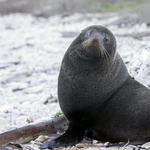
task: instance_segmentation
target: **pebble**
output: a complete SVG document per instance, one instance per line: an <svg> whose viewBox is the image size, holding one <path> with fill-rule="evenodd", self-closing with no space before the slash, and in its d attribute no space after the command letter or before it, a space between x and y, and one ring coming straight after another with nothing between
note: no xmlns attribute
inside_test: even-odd
<svg viewBox="0 0 150 150"><path fill-rule="evenodd" d="M73 146L69 149L72 150L78 150L80 149L75 146Z"/></svg>
<svg viewBox="0 0 150 150"><path fill-rule="evenodd" d="M104 145L104 146L108 146L110 143L109 142L105 142Z"/></svg>
<svg viewBox="0 0 150 150"><path fill-rule="evenodd" d="M27 147L23 147L23 150L31 150L31 147L29 146L25 146Z"/></svg>
<svg viewBox="0 0 150 150"><path fill-rule="evenodd" d="M149 148L150 150L150 142L148 142L144 144L140 147L143 148L148 149Z"/></svg>
<svg viewBox="0 0 150 150"><path fill-rule="evenodd" d="M80 148L82 148L86 145L83 143L79 143L75 145L77 146L75 147Z"/></svg>
<svg viewBox="0 0 150 150"><path fill-rule="evenodd" d="M71 146L69 146L65 149L67 150L70 150Z"/></svg>
<svg viewBox="0 0 150 150"><path fill-rule="evenodd" d="M34 144L38 149L42 144L42 143L38 141L35 141L33 145L34 148Z"/></svg>
<svg viewBox="0 0 150 150"><path fill-rule="evenodd" d="M102 143L99 143L95 145L102 147L105 145Z"/></svg>
<svg viewBox="0 0 150 150"><path fill-rule="evenodd" d="M97 140L93 140L93 144L96 144L100 142Z"/></svg>
<svg viewBox="0 0 150 150"><path fill-rule="evenodd" d="M56 149L58 150L65 150L67 149L63 147L59 147L59 148Z"/></svg>
<svg viewBox="0 0 150 150"><path fill-rule="evenodd" d="M44 136L43 135L39 136L36 140L36 141L44 143L44 141L48 140L50 138L48 136Z"/></svg>

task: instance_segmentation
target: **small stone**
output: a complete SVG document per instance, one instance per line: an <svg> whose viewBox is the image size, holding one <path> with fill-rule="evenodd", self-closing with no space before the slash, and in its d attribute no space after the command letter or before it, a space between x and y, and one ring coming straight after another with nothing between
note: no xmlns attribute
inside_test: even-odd
<svg viewBox="0 0 150 150"><path fill-rule="evenodd" d="M90 148L99 148L99 149L103 147L104 146L101 142L100 144L89 144L84 147L85 149Z"/></svg>
<svg viewBox="0 0 150 150"><path fill-rule="evenodd" d="M30 106L31 104L31 102L26 100L27 101L22 102L21 106L20 107Z"/></svg>
<svg viewBox="0 0 150 150"><path fill-rule="evenodd" d="M110 143L109 142L105 142L104 145L104 146L108 146Z"/></svg>
<svg viewBox="0 0 150 150"><path fill-rule="evenodd" d="M40 143L36 142L38 143L35 142L32 147L33 147L34 150L39 150L39 147L43 144L41 143Z"/></svg>
<svg viewBox="0 0 150 150"><path fill-rule="evenodd" d="M144 144L140 147L142 148L146 148L146 149L150 148L150 142L148 142Z"/></svg>
<svg viewBox="0 0 150 150"><path fill-rule="evenodd" d="M23 150L31 150L31 147L30 146L27 146L23 147Z"/></svg>
<svg viewBox="0 0 150 150"><path fill-rule="evenodd" d="M68 150L72 149L71 148L71 146L69 146L65 149Z"/></svg>
<svg viewBox="0 0 150 150"><path fill-rule="evenodd" d="M61 147L57 148L57 150L66 150L66 148L64 147Z"/></svg>
<svg viewBox="0 0 150 150"><path fill-rule="evenodd" d="M105 145L102 143L97 143L99 144L95 144L102 147Z"/></svg>
<svg viewBox="0 0 150 150"><path fill-rule="evenodd" d="M72 150L78 150L80 149L75 146L73 146L69 149Z"/></svg>
<svg viewBox="0 0 150 150"><path fill-rule="evenodd" d="M100 142L97 140L93 140L93 144L96 144Z"/></svg>
<svg viewBox="0 0 150 150"><path fill-rule="evenodd" d="M57 103L58 102L58 98L54 97L51 95L50 94L50 98L49 96L44 103L44 104L51 103Z"/></svg>
<svg viewBox="0 0 150 150"><path fill-rule="evenodd" d="M36 141L40 142L44 143L43 142L48 140L50 138L47 136L40 135L36 140Z"/></svg>
<svg viewBox="0 0 150 150"><path fill-rule="evenodd" d="M43 145L42 144L41 142L37 141L36 140L34 144L35 144L39 146Z"/></svg>
<svg viewBox="0 0 150 150"><path fill-rule="evenodd" d="M78 148L82 148L85 147L85 144L83 143L80 143L76 144L77 149Z"/></svg>
<svg viewBox="0 0 150 150"><path fill-rule="evenodd" d="M33 121L34 123L33 118L28 118L30 119L27 118L26 120L27 124L33 123Z"/></svg>

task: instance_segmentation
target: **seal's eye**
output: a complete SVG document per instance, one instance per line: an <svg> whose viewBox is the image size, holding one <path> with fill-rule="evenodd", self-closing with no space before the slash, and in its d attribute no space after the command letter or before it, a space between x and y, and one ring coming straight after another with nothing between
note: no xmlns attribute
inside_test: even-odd
<svg viewBox="0 0 150 150"><path fill-rule="evenodd" d="M109 43L109 39L106 35L103 40L104 44L108 45Z"/></svg>
<svg viewBox="0 0 150 150"><path fill-rule="evenodd" d="M92 29L88 31L85 35L86 38L89 38L92 34L94 31L93 29Z"/></svg>

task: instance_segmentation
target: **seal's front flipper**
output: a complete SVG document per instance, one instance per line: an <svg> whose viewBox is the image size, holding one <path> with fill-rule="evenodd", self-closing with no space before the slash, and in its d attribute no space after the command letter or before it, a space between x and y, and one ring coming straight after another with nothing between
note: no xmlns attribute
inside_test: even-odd
<svg viewBox="0 0 150 150"><path fill-rule="evenodd" d="M73 146L74 145L81 141L83 138L85 129L84 131L83 127L82 129L81 126L73 125L74 126L70 125L69 125L68 129L64 134L57 138L53 140L47 142L43 144L40 148L40 149L51 148L51 149L61 147Z"/></svg>
<svg viewBox="0 0 150 150"><path fill-rule="evenodd" d="M72 135L72 136L69 134L66 133L61 136L53 140L47 142L43 144L40 148L40 149L49 148L53 148L51 149L55 148L62 147L72 146L76 144L82 140L82 138L75 136L77 135Z"/></svg>

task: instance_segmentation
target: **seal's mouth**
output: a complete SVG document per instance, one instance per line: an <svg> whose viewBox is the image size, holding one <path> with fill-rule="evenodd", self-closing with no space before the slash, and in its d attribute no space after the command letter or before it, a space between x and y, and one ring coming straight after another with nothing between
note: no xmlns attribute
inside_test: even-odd
<svg viewBox="0 0 150 150"><path fill-rule="evenodd" d="M92 56L95 56L100 57L101 53L103 53L103 52L105 49L99 38L100 37L95 36L93 37L88 39L82 43L83 48L85 51L87 53Z"/></svg>

